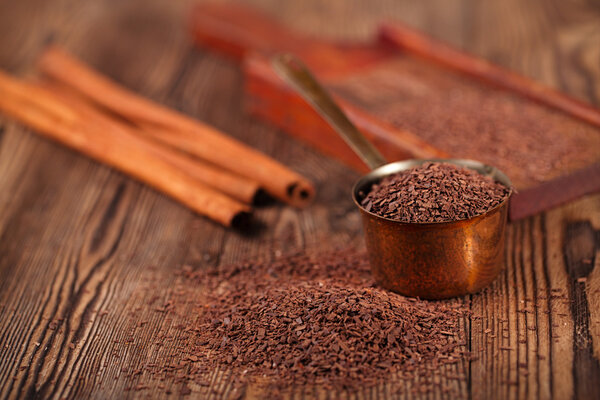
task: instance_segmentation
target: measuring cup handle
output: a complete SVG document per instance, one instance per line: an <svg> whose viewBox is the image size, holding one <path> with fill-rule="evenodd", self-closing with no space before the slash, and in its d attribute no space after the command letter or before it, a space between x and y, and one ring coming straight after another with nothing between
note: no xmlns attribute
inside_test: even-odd
<svg viewBox="0 0 600 400"><path fill-rule="evenodd" d="M381 154L363 135L349 119L311 73L301 60L290 54L282 54L274 57L272 61L274 67L277 73L285 80L294 87L303 98L310 103L317 112L328 121L328 122L371 170L386 164L386 160Z"/></svg>

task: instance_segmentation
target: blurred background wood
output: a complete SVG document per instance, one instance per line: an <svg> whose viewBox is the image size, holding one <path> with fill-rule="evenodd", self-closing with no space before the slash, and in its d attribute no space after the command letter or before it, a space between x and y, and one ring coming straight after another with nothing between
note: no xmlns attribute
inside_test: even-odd
<svg viewBox="0 0 600 400"><path fill-rule="evenodd" d="M299 249L312 249L362 243L359 216L347 194L357 174L242 113L241 75L232 62L194 49L186 35L185 18L192 1L156 1L0 0L0 68L26 75L46 43L55 41L128 87L210 123L269 154L316 181L319 189L315 205L303 211L275 204L258 211L266 229L245 236L207 221L150 189L62 147L42 139L16 123L0 116L0 397L106 398L164 396L166 391L144 376L126 377L120 369L178 355L167 343L157 351L150 340L159 332L175 333L177 324L142 307L155 295L167 300L175 279L173 272L184 265L200 268ZM455 374L466 378L445 380L456 398L600 398L600 195L594 195L509 226L506 270L490 289L472 297L474 318L464 322L476 360L456 367ZM401 20L462 48L600 106L600 3L592 1L520 0L431 0L419 2L390 0L361 2L306 0L300 1L254 0L250 2L299 31L328 38L366 39L381 19ZM398 394L384 385L353 395L291 388L297 396L372 398L413 397L409 384ZM215 372L209 387L193 386L190 398L227 398L234 394L227 374ZM132 314L150 321L135 330L134 341L126 344ZM153 276L165 283L150 294L139 290ZM181 383L160 382L178 398ZM149 385L144 391L123 391L139 384ZM249 387L245 396L260 398L260 393ZM428 396L439 399L443 393L431 392ZM565 293L570 302L552 293Z"/></svg>

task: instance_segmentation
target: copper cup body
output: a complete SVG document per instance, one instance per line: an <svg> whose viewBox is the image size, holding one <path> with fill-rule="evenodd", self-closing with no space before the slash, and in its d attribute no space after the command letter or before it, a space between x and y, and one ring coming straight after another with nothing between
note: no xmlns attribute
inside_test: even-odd
<svg viewBox="0 0 600 400"><path fill-rule="evenodd" d="M385 288L404 295L430 299L440 299L459 296L478 291L488 285L498 276L504 265L504 248L509 196L500 204L484 214L468 219L450 222L430 223L405 223L381 217L365 210L360 204L362 199L374 183L387 175L396 173L430 161L447 162L473 169L498 181L511 189L511 184L507 177L497 169L472 160L409 160L387 164L374 170L356 183L353 190L353 199L361 211L368 254L373 275L378 284Z"/></svg>

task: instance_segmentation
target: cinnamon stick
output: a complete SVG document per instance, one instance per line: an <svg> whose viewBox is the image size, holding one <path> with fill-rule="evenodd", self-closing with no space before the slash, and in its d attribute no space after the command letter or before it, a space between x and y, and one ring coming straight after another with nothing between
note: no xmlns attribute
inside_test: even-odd
<svg viewBox="0 0 600 400"><path fill-rule="evenodd" d="M479 58L475 57L434 39L414 29L397 24L383 25L378 33L381 39L409 52L460 72L479 79L503 89L513 91L539 103L556 109L581 119L600 128L600 110L592 106L533 80Z"/></svg>
<svg viewBox="0 0 600 400"><path fill-rule="evenodd" d="M124 121L120 123L84 98L63 85L44 81L36 83L57 96L74 110L86 118L90 123L109 131L123 135L134 135L140 138L145 149L168 162L196 180L222 192L235 199L247 204L252 204L256 199L260 189L257 182L210 165L186 153L169 148L149 139L147 134L143 133L139 128Z"/></svg>
<svg viewBox="0 0 600 400"><path fill-rule="evenodd" d="M55 47L51 47L45 51L39 61L39 68L44 74L69 86L106 108L137 124L153 127L162 135L154 135L156 139L167 141L166 137L171 136L168 140L170 145L189 152L202 159L256 181L271 195L281 200L296 206L306 206L314 195L314 187L307 179L265 155L223 134L215 129L192 118L146 99L125 89L69 55L64 51Z"/></svg>
<svg viewBox="0 0 600 400"><path fill-rule="evenodd" d="M235 225L243 221L250 211L249 207L199 182L148 150L144 141L137 137L123 132L116 132L89 124L84 118L56 96L42 88L18 80L0 71L0 109L10 116L29 126L45 136L59 142L113 167L151 186L175 199L200 214L208 217L226 226Z"/></svg>

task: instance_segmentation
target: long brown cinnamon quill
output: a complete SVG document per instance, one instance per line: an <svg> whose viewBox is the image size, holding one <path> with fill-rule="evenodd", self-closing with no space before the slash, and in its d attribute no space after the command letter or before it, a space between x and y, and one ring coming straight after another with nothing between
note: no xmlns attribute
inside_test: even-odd
<svg viewBox="0 0 600 400"><path fill-rule="evenodd" d="M170 145L178 147L214 164L256 181L270 194L279 199L297 206L303 206L309 203L314 194L314 187L308 180L267 156L235 140L224 135L212 127L130 92L72 57L62 50L52 47L45 51L39 61L39 69L48 76L72 88L115 113L133 122L146 126L154 126L162 136L154 135L158 140L164 139L168 131Z"/></svg>
<svg viewBox="0 0 600 400"><path fill-rule="evenodd" d="M257 182L210 165L183 152L172 149L148 138L147 133L142 132L139 128L132 125L127 125L123 122L120 123L84 98L63 85L44 81L36 84L51 92L67 104L70 108L86 118L88 122L116 134L128 136L134 135L140 138L144 148L163 159L200 182L220 191L235 199L251 205L257 197L260 188Z"/></svg>
<svg viewBox="0 0 600 400"><path fill-rule="evenodd" d="M149 151L144 141L134 135L98 128L86 122L84 118L56 96L42 88L20 81L0 72L0 109L10 116L29 126L45 136L77 150L99 161L107 164L149 185L182 203L198 213L208 217L226 226L234 225L241 221L248 215L249 207L199 182L168 162Z"/></svg>

